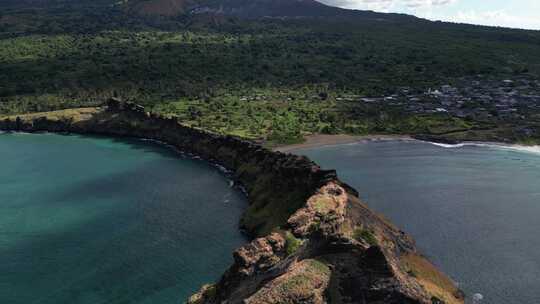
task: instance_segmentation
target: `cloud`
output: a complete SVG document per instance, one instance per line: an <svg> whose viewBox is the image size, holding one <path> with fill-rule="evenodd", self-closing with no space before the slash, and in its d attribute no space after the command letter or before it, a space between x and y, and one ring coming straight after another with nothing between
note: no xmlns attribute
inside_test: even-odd
<svg viewBox="0 0 540 304"><path fill-rule="evenodd" d="M454 22L478 24L493 26L498 26L515 28L519 28L540 29L540 18L529 16L519 16L510 14L504 10L479 11L473 10L468 10L466 11L459 11L456 15L449 18L449 19Z"/></svg>
<svg viewBox="0 0 540 304"><path fill-rule="evenodd" d="M474 8L470 1L450 0L317 0L326 4L336 6L353 9L371 10L381 12L394 12L410 14L426 19L494 26L517 28L535 29L540 30L540 18L536 15L540 8L540 1L536 0L529 0L517 1L510 13L505 6L485 4L483 9ZM516 5L518 1L520 5Z"/></svg>
<svg viewBox="0 0 540 304"><path fill-rule="evenodd" d="M359 9L364 9L387 12L398 7L403 7L411 9L422 8L426 8L434 6L439 6L446 5L457 2L457 0L318 0L324 3L330 5L348 8Z"/></svg>

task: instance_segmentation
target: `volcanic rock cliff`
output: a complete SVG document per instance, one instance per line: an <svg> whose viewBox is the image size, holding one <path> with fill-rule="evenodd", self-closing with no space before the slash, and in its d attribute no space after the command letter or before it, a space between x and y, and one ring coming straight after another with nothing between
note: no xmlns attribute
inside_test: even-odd
<svg viewBox="0 0 540 304"><path fill-rule="evenodd" d="M305 157L271 151L250 142L233 137L218 135L184 126L173 118L165 118L145 112L143 107L111 100L106 107L77 109L12 117L0 118L0 130L33 132L40 131L65 132L146 138L162 141L184 151L193 153L222 165L233 172L233 177L244 186L251 203L241 220L241 225L254 240L234 252L234 262L218 282L205 286L188 300L189 304L208 303L421 303L463 303L463 295L449 279L418 253L412 239L383 218L370 210L359 199L356 191L338 179L335 171L324 170Z"/></svg>

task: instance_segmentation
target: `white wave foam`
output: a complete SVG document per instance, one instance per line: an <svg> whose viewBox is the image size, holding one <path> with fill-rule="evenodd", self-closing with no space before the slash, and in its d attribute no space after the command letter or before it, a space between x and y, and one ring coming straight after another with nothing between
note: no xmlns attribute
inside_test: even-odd
<svg viewBox="0 0 540 304"><path fill-rule="evenodd" d="M220 171L223 173L230 173L230 171L228 169L221 165L217 164L215 164L215 167Z"/></svg>
<svg viewBox="0 0 540 304"><path fill-rule="evenodd" d="M475 293L472 298L473 302L473 304L475 304L479 303L483 301L484 297L483 295L479 293Z"/></svg>
<svg viewBox="0 0 540 304"><path fill-rule="evenodd" d="M465 144L445 144L441 143L429 142L430 144L441 147L446 148L460 148L465 146Z"/></svg>
<svg viewBox="0 0 540 304"><path fill-rule="evenodd" d="M537 145L533 146L528 146L513 144L484 143L482 142L472 142L456 144L447 144L431 142L427 142L436 146L446 148L452 148L475 147L480 147L496 149L509 150L519 152L527 153L540 154L540 146Z"/></svg>
<svg viewBox="0 0 540 304"><path fill-rule="evenodd" d="M528 146L513 144L507 144L487 143L467 143L464 145L469 146L483 147L495 149L512 151L524 153L540 154L540 146Z"/></svg>
<svg viewBox="0 0 540 304"><path fill-rule="evenodd" d="M512 150L529 153L540 154L540 146L536 145L537 146L529 146L515 145L511 145L509 146L502 146L502 148Z"/></svg>

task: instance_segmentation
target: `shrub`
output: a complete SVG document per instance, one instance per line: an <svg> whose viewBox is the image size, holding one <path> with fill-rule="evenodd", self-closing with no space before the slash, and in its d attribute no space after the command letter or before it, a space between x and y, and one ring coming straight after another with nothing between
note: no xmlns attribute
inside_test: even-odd
<svg viewBox="0 0 540 304"><path fill-rule="evenodd" d="M287 255L291 255L295 253L302 244L302 241L294 236L290 231L287 231L285 236L286 242L286 249Z"/></svg>
<svg viewBox="0 0 540 304"><path fill-rule="evenodd" d="M353 236L356 240L360 241L364 241L368 243L369 245L374 246L378 244L377 240L372 232L366 229L360 228L361 227L354 229L354 232Z"/></svg>

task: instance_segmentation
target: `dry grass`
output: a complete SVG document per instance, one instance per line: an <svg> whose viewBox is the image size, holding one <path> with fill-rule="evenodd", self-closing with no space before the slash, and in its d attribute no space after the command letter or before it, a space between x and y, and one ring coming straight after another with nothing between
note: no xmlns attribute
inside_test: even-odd
<svg viewBox="0 0 540 304"><path fill-rule="evenodd" d="M334 210L338 207L338 204L333 197L325 196L321 196L321 197L314 201L313 203L313 207L317 213L322 214L320 215L325 215Z"/></svg>
<svg viewBox="0 0 540 304"><path fill-rule="evenodd" d="M424 258L416 254L409 254L401 257L402 266L405 268L407 272L416 277L418 281L426 290L429 294L438 298L449 304L463 304L464 300L455 296L461 293L452 280L438 270L434 265Z"/></svg>
<svg viewBox="0 0 540 304"><path fill-rule="evenodd" d="M311 259L307 259L300 262L292 267L289 271L277 278L269 282L262 288L247 300L245 302L249 304L267 304L282 303L286 304L301 303L322 303L324 292L328 286L330 280L331 272L328 266L324 263L320 261Z"/></svg>

